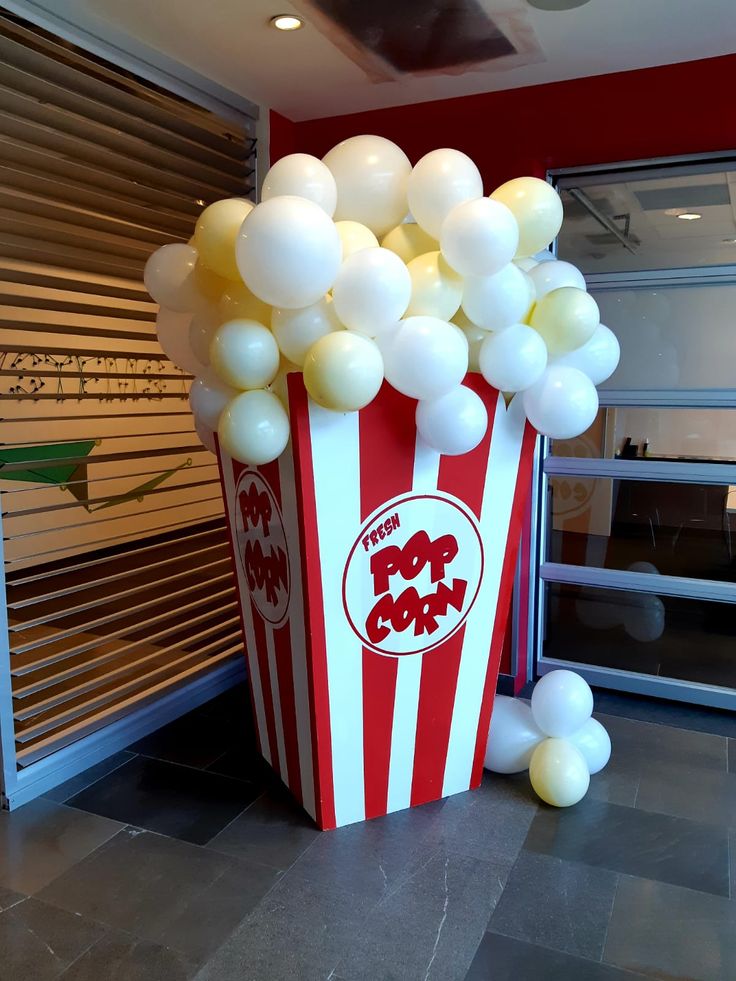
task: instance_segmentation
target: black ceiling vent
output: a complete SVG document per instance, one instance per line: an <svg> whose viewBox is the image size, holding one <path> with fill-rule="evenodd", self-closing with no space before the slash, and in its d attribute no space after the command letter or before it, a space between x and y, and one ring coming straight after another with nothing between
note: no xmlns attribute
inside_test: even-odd
<svg viewBox="0 0 736 981"><path fill-rule="evenodd" d="M359 46L378 56L398 72L407 73L441 71L490 61L518 53L516 47L476 0L370 0L366 2L351 0L310 0L310 6L320 12Z"/></svg>

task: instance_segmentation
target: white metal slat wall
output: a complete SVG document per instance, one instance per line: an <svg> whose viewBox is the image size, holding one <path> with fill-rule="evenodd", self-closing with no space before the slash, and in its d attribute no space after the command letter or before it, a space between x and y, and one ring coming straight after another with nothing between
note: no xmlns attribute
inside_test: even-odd
<svg viewBox="0 0 736 981"><path fill-rule="evenodd" d="M155 308L141 282L147 255L166 242L188 239L202 206L223 196L252 194L255 174L255 114L238 125L153 87L11 17L0 16L0 482L9 643L0 663L0 687L12 705L15 768L31 767L55 752L240 654L241 643L216 462L194 435L186 397L189 378L164 357L154 335ZM10 768L5 744L3 762L7 782Z"/></svg>

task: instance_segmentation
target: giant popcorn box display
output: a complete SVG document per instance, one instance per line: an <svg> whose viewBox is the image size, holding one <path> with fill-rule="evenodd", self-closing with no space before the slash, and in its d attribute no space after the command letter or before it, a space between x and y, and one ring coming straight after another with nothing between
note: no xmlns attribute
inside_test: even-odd
<svg viewBox="0 0 736 981"><path fill-rule="evenodd" d="M442 456L417 437L414 402L385 384L376 399L359 413L337 414L309 401L300 374L287 376L292 438L288 450L272 463L257 467L241 464L220 452L222 478L234 550L257 735L262 753L321 828L327 829L406 808L475 787L480 780L536 435L518 398L509 404L477 374L464 381L484 400L490 418L487 433L475 450L460 456Z"/></svg>

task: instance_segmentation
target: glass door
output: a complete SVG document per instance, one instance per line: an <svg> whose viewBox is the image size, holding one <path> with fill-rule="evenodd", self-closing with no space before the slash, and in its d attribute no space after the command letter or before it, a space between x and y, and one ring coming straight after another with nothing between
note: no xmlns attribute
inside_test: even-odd
<svg viewBox="0 0 736 981"><path fill-rule="evenodd" d="M546 441L541 454L536 551L532 579L536 583L534 652L539 673L569 665L598 685L723 707L736 707L736 329L736 162L713 158L621 166L555 175L566 208L566 226L557 244L559 257L580 266L599 304L602 319L618 336L622 349L621 365L601 390L601 412L587 433L569 442Z"/></svg>

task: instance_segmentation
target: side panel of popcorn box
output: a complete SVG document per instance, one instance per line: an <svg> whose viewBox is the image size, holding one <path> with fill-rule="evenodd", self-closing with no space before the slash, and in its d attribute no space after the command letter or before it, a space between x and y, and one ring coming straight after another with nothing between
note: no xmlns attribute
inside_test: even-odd
<svg viewBox="0 0 736 981"><path fill-rule="evenodd" d="M321 827L331 828L420 804L478 786L495 688L536 435L515 399L507 409L502 396L471 374L466 381L485 401L491 422L478 448L461 457L441 456L417 438L413 402L385 385L377 399L358 414L329 413L308 400L300 376L288 378L293 444L276 463L255 469L222 458L223 481L234 544L255 716L262 753Z"/></svg>

